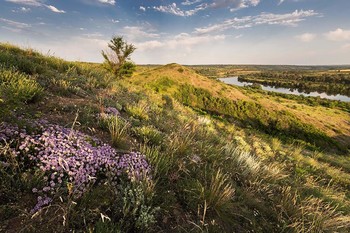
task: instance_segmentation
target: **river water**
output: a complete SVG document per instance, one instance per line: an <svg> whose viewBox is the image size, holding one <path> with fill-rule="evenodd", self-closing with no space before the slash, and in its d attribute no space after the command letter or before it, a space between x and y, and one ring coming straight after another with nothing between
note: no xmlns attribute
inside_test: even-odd
<svg viewBox="0 0 350 233"><path fill-rule="evenodd" d="M338 100L346 102L350 102L350 97L343 95L338 95L340 94L334 95L329 95L323 92L324 93L312 92L308 93L304 92L299 92L298 90L294 89L290 89L286 88L269 86L260 84L263 90L281 93L288 94L299 95L317 97L324 98L332 100ZM229 84L239 86L246 86L251 85L254 83L246 82L242 82L238 80L238 76L234 76L236 77L219 78L219 80L227 84Z"/></svg>

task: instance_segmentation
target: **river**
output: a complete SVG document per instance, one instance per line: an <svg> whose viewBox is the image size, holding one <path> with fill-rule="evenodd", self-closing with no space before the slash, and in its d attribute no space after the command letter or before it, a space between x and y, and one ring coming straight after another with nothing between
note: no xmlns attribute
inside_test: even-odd
<svg viewBox="0 0 350 233"><path fill-rule="evenodd" d="M322 93L314 92L307 93L305 92L299 92L298 90L294 89L290 89L286 88L269 86L260 84L263 90L287 94L299 95L317 97L324 98L332 100L338 100L346 102L350 102L350 97L343 95L338 95L340 94L334 95L329 95L323 92ZM236 77L219 78L219 80L227 84L239 86L246 86L251 85L254 83L246 82L242 82L238 80L238 76L234 76Z"/></svg>

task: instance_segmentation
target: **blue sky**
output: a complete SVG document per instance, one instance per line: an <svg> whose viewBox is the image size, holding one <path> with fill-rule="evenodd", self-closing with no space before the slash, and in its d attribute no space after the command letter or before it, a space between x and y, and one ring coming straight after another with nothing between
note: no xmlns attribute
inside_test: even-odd
<svg viewBox="0 0 350 233"><path fill-rule="evenodd" d="M43 53L57 56L70 60L102 62L101 50L106 48L108 42L113 35L122 35L129 42L133 43L137 48L131 59L139 64L164 64L174 62L182 64L303 64L307 65L336 64L350 64L350 0L179 0L59 0L0 0L0 41L12 43L23 47L36 49Z"/></svg>

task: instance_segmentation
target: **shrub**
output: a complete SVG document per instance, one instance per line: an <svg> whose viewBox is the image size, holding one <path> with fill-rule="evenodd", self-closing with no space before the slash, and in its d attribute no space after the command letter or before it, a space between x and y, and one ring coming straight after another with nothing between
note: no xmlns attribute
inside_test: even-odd
<svg viewBox="0 0 350 233"><path fill-rule="evenodd" d="M176 70L180 73L183 73L184 71L185 70L181 67Z"/></svg>
<svg viewBox="0 0 350 233"><path fill-rule="evenodd" d="M147 196L141 185L136 183L122 183L118 185L117 200L122 203L119 203L122 220L123 228L128 230L126 232L133 232L146 231L150 229L156 222L156 218L155 216L159 209L159 208L151 206L152 196Z"/></svg>
<svg viewBox="0 0 350 233"><path fill-rule="evenodd" d="M73 84L72 83L71 81L62 79L53 79L51 82L52 88L57 91L60 95L67 96L71 95L72 94L78 94L81 90L81 89Z"/></svg>

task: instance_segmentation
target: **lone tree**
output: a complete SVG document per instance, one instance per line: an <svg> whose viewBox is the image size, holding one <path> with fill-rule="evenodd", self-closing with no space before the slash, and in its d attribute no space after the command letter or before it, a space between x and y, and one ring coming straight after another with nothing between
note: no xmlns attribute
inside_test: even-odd
<svg viewBox="0 0 350 233"><path fill-rule="evenodd" d="M135 69L135 67L136 67L134 63L130 61L130 57L133 52L134 52L136 48L133 44L129 44L120 36L114 36L110 41L110 43L108 43L109 50L107 51L102 51L102 56L103 56L105 60L104 64L106 68L112 72L119 78L126 77L130 77Z"/></svg>

